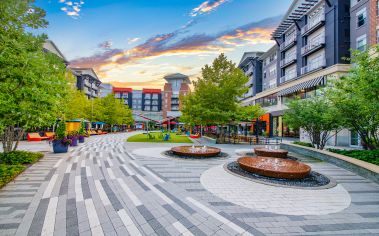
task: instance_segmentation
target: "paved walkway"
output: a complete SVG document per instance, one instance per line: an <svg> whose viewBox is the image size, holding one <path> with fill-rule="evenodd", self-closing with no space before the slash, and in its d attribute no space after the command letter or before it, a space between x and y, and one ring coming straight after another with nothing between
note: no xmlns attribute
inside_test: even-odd
<svg viewBox="0 0 379 236"><path fill-rule="evenodd" d="M283 200L286 196L278 194L280 188L274 188L277 192L276 205L264 208L260 205L255 205L234 194L239 192L248 199L250 194L254 200L254 185L243 192L245 180L233 179L238 187L233 191L228 182L224 192L216 192L213 184L228 179L229 174L219 170L223 164L236 158L235 151L247 146L220 145L224 150L233 156L229 159L183 160L163 157L160 153L174 144L125 143L127 134L113 134L91 138L83 145L64 155L47 154L44 159L30 168L0 191L0 235L231 235L379 235L379 185L345 170L324 162L309 161L313 168L336 179L339 184L333 191L342 191L336 202L325 204L329 198L315 202L315 209L321 201L329 210L316 215L313 211L295 212L293 207ZM304 195L298 193L297 200L308 202L312 194ZM272 186L260 185L259 194L269 192ZM317 195L319 199L326 196ZM261 203L265 202L262 196Z"/></svg>

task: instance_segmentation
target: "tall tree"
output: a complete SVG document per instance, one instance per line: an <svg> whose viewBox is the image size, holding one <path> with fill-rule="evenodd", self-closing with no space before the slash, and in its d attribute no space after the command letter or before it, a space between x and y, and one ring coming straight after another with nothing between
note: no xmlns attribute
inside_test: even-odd
<svg viewBox="0 0 379 236"><path fill-rule="evenodd" d="M113 128L113 126L119 124L117 125L131 124L134 122L132 114L132 112L129 108L129 107L123 104L120 99L116 99L113 94L110 94L105 97L94 101L96 112L96 118L98 121L102 121L108 124Z"/></svg>
<svg viewBox="0 0 379 236"><path fill-rule="evenodd" d="M46 35L35 35L27 31L26 28L33 29L41 28L47 26L47 22L44 18L45 12L34 5L32 0L3 0L0 5L0 138L2 142L4 152L8 152L17 148L18 142L21 138L25 129L48 125L52 124L58 114L60 101L65 98L68 88L68 83L66 79L66 71L64 63L54 54L43 52L43 44L46 39Z"/></svg>
<svg viewBox="0 0 379 236"><path fill-rule="evenodd" d="M69 120L79 118L86 119L90 119L91 114L92 113L88 111L91 109L91 102L83 92L75 88L71 89L64 104L65 108L65 119Z"/></svg>
<svg viewBox="0 0 379 236"><path fill-rule="evenodd" d="M329 100L328 101L325 97L318 96L310 98L301 100L299 99L293 101L288 105L289 109L285 112L284 117L285 122L290 126L296 129L302 128L309 136L310 140L315 147L322 150L325 146L328 140L333 137L332 133L333 131L341 129L342 125L341 118L338 111Z"/></svg>
<svg viewBox="0 0 379 236"><path fill-rule="evenodd" d="M379 149L379 65L379 46L377 45L364 52L355 51L351 60L353 65L350 73L346 76L335 82L335 86L328 91L328 97L341 114L344 122L344 126L358 133L362 141L364 147L368 149Z"/></svg>
<svg viewBox="0 0 379 236"><path fill-rule="evenodd" d="M228 60L224 54L220 54L213 62L212 65L205 65L202 69L202 77L194 82L194 91L188 95L181 98L183 106L181 110L182 114L181 120L189 124L200 124L204 125L213 124L222 125L240 119L242 114L241 109L246 109L241 107L238 100L247 90L245 86L249 79L233 62ZM223 135L223 129L221 129L221 138Z"/></svg>

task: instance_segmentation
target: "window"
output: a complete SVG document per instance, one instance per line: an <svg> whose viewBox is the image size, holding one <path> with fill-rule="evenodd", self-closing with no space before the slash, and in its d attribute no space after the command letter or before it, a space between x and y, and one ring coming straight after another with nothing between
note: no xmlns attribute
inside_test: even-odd
<svg viewBox="0 0 379 236"><path fill-rule="evenodd" d="M365 51L366 49L367 42L366 35L362 35L364 36L359 36L361 37L357 38L356 47L356 49L360 51Z"/></svg>
<svg viewBox="0 0 379 236"><path fill-rule="evenodd" d="M366 8L363 9L357 13L357 26L358 28L364 25L365 25L367 16L366 15Z"/></svg>

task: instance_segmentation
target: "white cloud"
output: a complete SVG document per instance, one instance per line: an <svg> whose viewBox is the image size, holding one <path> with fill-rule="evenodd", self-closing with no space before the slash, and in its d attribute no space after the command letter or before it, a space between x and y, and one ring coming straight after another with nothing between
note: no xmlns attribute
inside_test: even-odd
<svg viewBox="0 0 379 236"><path fill-rule="evenodd" d="M140 38L136 37L134 38L128 38L128 44L131 44L136 42L140 40Z"/></svg>
<svg viewBox="0 0 379 236"><path fill-rule="evenodd" d="M76 19L81 15L79 14L84 3L84 1L76 1L78 0L72 1L67 1L66 3L66 0L59 0L60 4L61 3L66 5L60 9L64 12L65 12L65 14L75 19Z"/></svg>

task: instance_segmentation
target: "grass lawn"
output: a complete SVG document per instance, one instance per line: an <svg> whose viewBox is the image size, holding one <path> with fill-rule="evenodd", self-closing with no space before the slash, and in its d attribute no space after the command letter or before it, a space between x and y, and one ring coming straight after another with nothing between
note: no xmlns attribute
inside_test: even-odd
<svg viewBox="0 0 379 236"><path fill-rule="evenodd" d="M128 142L142 142L161 143L192 143L192 141L186 136L178 135L174 133L172 133L170 134L170 138L168 141L164 141L162 135L162 133L149 133L156 138L150 140L147 134L139 134L132 136L127 139ZM163 137L165 134L164 132Z"/></svg>

